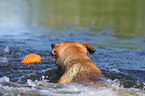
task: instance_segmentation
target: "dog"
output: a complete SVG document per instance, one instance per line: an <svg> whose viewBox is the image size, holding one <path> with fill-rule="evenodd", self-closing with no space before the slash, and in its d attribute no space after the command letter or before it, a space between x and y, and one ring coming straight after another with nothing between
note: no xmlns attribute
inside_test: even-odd
<svg viewBox="0 0 145 96"><path fill-rule="evenodd" d="M96 50L87 42L80 43L75 41L64 41L59 44L60 43L52 43L51 46L52 48L51 53L54 57L55 55L56 62L56 66L57 64L58 68L62 70L63 74L59 80L58 83L62 83L60 84L67 83L83 83L100 82L105 82L103 81L107 79L102 75L102 74L99 69L87 55L87 51L88 52L91 54L93 54Z"/></svg>

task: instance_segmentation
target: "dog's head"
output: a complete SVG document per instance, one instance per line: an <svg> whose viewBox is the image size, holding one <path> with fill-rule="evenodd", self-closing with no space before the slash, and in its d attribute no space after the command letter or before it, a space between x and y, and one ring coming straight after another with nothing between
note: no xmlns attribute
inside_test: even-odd
<svg viewBox="0 0 145 96"><path fill-rule="evenodd" d="M65 52L65 50L68 46L70 50L66 52L70 52L70 53L74 51L73 49L74 48L78 50L78 51L82 50L86 53L89 52L91 54L95 52L96 50L87 42L80 43L75 41L66 41L62 42L60 44L58 43L52 43L51 45L52 49L51 54L57 58L59 58L60 54L63 52ZM73 48L71 48L72 46Z"/></svg>

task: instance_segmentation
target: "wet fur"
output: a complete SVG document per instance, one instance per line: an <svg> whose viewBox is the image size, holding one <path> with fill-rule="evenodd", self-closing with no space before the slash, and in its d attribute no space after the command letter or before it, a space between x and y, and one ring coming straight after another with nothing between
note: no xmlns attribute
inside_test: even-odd
<svg viewBox="0 0 145 96"><path fill-rule="evenodd" d="M56 43L51 44L52 48L51 54L55 56L56 61L56 65L63 71L63 74L58 82L62 84L67 82L68 83L83 83L98 82L102 81L101 82L105 80L105 78L102 74L99 69L86 54L87 54L88 51L91 54L95 52L96 51L88 42L78 43L80 42L70 41L65 41L61 43L60 44Z"/></svg>

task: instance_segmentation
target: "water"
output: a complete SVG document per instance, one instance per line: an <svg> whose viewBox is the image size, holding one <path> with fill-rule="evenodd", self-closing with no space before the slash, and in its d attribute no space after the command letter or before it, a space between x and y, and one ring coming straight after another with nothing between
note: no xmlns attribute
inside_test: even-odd
<svg viewBox="0 0 145 96"><path fill-rule="evenodd" d="M15 34L9 34L9 31L4 28L0 28L3 30L6 30L6 32L0 35L1 40L0 41L1 52L0 55L0 89L1 94L10 96L17 95L28 95L32 96L47 95L68 95L66 94L73 95L90 95L115 96L134 95L143 96L144 92L145 72L145 66L144 42L140 41L139 45L143 47L138 48L138 46L129 45L126 46L126 44L126 42L131 42L131 40L126 40L125 42L113 37L114 34L119 35L112 30L113 29L108 30L104 30L97 32L92 32L92 27L83 28L83 27L63 25L64 30L58 28L40 27L41 28L35 27L25 26L17 28L16 26L12 26L12 29L9 25L9 29L11 32L15 32ZM87 54L95 63L101 70L104 75L109 78L108 82L111 87L109 88L97 88L84 85L76 84L65 84L61 85L56 83L59 79L60 75L56 66L54 57L52 57L50 53L51 49L50 45L54 42L61 42L67 40L73 40L81 42L87 41L91 43L97 51L94 55ZM31 53L37 53L42 57L42 61L38 63L32 64L22 64L21 61L24 56ZM108 43L109 40L113 41L115 38L115 42L122 42L122 45L112 44ZM134 40L134 42L139 42L138 40ZM123 35L128 36L128 33ZM127 48L125 50L124 45Z"/></svg>
<svg viewBox="0 0 145 96"><path fill-rule="evenodd" d="M114 8L108 6L111 4L121 3L125 4L123 0L119 2L105 0L95 2L86 1L80 1L78 4L78 0L71 1L72 4L68 5L67 1L61 3L54 1L31 1L14 0L13 2L10 0L1 0L0 6L0 10L2 14L0 14L0 95L3 96L59 96L63 95L80 96L144 96L145 94L145 39L144 28L142 24L143 20L137 19L135 18L141 15L138 15L143 14L140 9L137 14L123 23L124 27L119 24L114 22L121 22L121 16L119 15L112 14L112 17L107 18L115 18L115 16L120 16L120 18L113 20L114 19L107 19L108 21L105 20L106 16L102 17L103 13L99 14L100 22L93 18L97 16L95 12L114 12ZM56 66L54 57L50 55L51 48L51 44L55 42L59 43L66 40L68 41L89 42L97 51L93 54L87 54L100 69L101 71L108 79L107 83L109 86L108 88L102 87L97 87L92 85L76 84L56 84L60 77L60 73ZM41 62L32 64L22 64L21 61L24 56L29 54L34 53L39 54L42 58ZM144 1L139 0L138 2L135 0L135 3L126 2L127 5L135 5L138 10L142 6ZM108 8L105 10L101 9L101 10L94 11L90 9L97 8L100 3L103 7L104 5ZM130 16L133 12L132 10L130 13L126 13L127 16ZM117 9L121 15L122 6L120 9ZM68 6L71 10L71 13L69 14ZM84 15L79 15L81 11L86 13L82 13ZM63 4L63 7L59 6L59 4ZM95 5L95 4L99 3L96 8ZM75 11L75 8L80 10ZM78 19L78 16L83 17ZM89 11L82 11L86 9ZM62 15L60 11L64 12ZM135 17L134 21L131 20ZM139 3L141 6L137 6ZM89 8L92 4L92 6L89 10ZM114 5L115 9L117 5ZM46 17L48 16L48 22ZM66 16L66 19L62 19ZM50 6L45 6L48 4ZM61 11L64 9L66 11ZM87 14L90 13L90 16ZM129 10L129 8L125 5Z"/></svg>

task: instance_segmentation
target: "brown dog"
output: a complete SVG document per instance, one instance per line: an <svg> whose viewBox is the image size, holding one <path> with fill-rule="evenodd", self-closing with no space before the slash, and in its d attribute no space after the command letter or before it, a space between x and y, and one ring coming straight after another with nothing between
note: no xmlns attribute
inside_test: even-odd
<svg viewBox="0 0 145 96"><path fill-rule="evenodd" d="M96 51L88 42L78 43L80 42L70 41L65 41L59 44L57 43L54 43L51 45L53 49L52 49L51 53L56 59L56 65L63 70L64 74L63 74L58 82L58 83L64 83L82 83L99 82L105 80L105 78L102 74L99 69L86 54L87 54L88 51L91 54L95 52Z"/></svg>

